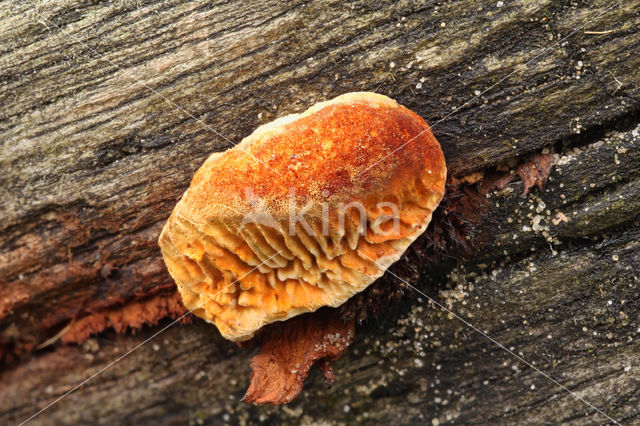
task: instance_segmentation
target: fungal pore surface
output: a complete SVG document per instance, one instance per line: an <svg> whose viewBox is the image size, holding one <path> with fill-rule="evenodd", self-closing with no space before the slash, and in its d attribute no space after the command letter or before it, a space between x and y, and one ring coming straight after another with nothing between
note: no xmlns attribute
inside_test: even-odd
<svg viewBox="0 0 640 426"><path fill-rule="evenodd" d="M426 228L444 193L446 170L443 154L428 125L421 117L387 97L376 93L360 92L346 94L329 101L316 104L303 113L289 115L262 126L229 150L211 155L195 174L191 183L164 226L159 241L167 268L177 284L184 305L196 315L216 325L226 339L244 342L263 326L327 306L337 307L374 282L407 248Z"/></svg>

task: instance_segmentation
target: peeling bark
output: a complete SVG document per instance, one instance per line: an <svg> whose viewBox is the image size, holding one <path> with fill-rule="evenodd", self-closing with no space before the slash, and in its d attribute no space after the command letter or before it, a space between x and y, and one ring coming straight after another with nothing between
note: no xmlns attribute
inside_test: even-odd
<svg viewBox="0 0 640 426"><path fill-rule="evenodd" d="M144 325L156 325L162 318L180 318L184 322L190 321L191 317L187 316L188 312L181 303L180 296L176 290L167 294L157 295L145 300L132 302L116 308L88 315L77 321L73 321L66 327L61 337L61 341L65 343L81 343L91 336L103 331L108 328L113 328L118 334L139 329Z"/></svg>
<svg viewBox="0 0 640 426"><path fill-rule="evenodd" d="M517 171L523 182L524 186L522 197L525 198L535 184L541 191L549 176L554 161L552 154L535 154L526 162L518 166Z"/></svg>
<svg viewBox="0 0 640 426"><path fill-rule="evenodd" d="M252 370L249 387L243 399L244 402L263 404L285 404L293 400L300 392L311 367L316 363L322 371L328 384L336 380L330 365L341 356L354 339L354 321L345 322L337 309L323 309L316 312L299 316L284 322L273 324L265 329L256 339L261 346L261 352L250 361Z"/></svg>

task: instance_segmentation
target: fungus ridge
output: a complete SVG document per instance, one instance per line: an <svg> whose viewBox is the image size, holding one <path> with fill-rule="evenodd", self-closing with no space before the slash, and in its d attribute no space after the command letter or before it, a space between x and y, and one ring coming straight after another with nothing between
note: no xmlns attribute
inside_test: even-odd
<svg viewBox="0 0 640 426"><path fill-rule="evenodd" d="M169 271L177 283L185 307L218 327L224 337L237 341L247 340L263 325L327 306L337 307L376 280L427 227L433 211L443 197L446 172L443 154L428 125L421 117L384 96L371 93L351 93L314 106L301 114L294 114L260 127L234 148L210 156L198 171L163 229L159 242Z"/></svg>
<svg viewBox="0 0 640 426"><path fill-rule="evenodd" d="M412 197L386 197L365 203L364 230L359 216L344 214L343 232L338 232L340 223L336 217L330 217L328 235L322 232L322 222L316 217L306 218L312 233L302 225L295 226L295 232L289 233L289 218L281 218L272 226L256 223L247 223L239 229L233 222L213 221L203 226L192 222L179 214L173 214L168 223L168 232L163 232L161 243L167 264L178 285L185 307L217 326L224 337L239 341L250 339L256 330L269 322L287 319L302 313L313 311L323 306L339 306L353 295L361 291L382 275L388 266L399 259L406 249L426 228L431 218L432 210L438 203L443 194L429 189L418 176L408 187ZM387 202L398 203L399 215L394 217L377 205ZM398 224L396 232L392 232L383 225L396 219Z"/></svg>

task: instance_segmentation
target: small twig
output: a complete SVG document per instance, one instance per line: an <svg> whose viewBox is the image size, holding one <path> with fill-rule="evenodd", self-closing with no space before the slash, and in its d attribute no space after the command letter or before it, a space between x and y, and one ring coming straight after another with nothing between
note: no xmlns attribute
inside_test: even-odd
<svg viewBox="0 0 640 426"><path fill-rule="evenodd" d="M622 88L624 84L617 79L614 74L610 71L608 71L611 75L617 84L618 85L617 87L612 94L612 95L616 93L620 88Z"/></svg>
<svg viewBox="0 0 640 426"><path fill-rule="evenodd" d="M614 32L614 30L609 30L605 31L584 31L584 34L589 35L601 35L608 34Z"/></svg>
<svg viewBox="0 0 640 426"><path fill-rule="evenodd" d="M39 350L51 345L58 341L70 328L71 326L75 321L76 320L73 320L68 324L61 330L55 335L41 343L36 347L36 350Z"/></svg>

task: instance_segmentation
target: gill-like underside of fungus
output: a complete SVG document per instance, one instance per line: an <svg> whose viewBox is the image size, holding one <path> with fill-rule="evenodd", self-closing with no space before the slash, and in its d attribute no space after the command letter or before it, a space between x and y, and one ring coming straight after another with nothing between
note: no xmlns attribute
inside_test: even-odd
<svg viewBox="0 0 640 426"><path fill-rule="evenodd" d="M239 342L251 338L254 332L267 323L282 320L326 306L338 307L380 277L386 268L397 260L407 248L425 229L431 217L433 207L442 195L430 190L417 177L412 185L407 185L406 194L398 194L395 198L373 199L364 204L366 211L364 215L356 208L348 210L342 219L336 214L328 214L328 236L323 230L323 221L312 218L299 223L291 230L287 219L266 224L254 222L245 223L240 227L235 224L215 222L203 224L194 223L178 209L172 216L161 239L165 260L175 278L185 306L195 314L216 324L223 336ZM399 206L399 220L394 230L393 216L384 203Z"/></svg>
<svg viewBox="0 0 640 426"><path fill-rule="evenodd" d="M473 217L478 220L477 214L482 210L483 197L474 196L472 189L451 184L447 186L447 191L439 206L435 211L428 229L415 240L398 261L391 266L386 273L363 291L356 294L338 308L322 308L317 311L292 318L286 321L268 324L256 333L255 338L241 344L247 347L261 346L260 353L251 360L252 373L249 387L243 401L252 403L281 404L290 402L301 392L304 381L313 365L319 366L328 384L335 380L331 366L346 350L354 338L356 324L379 317L393 303L398 301L408 289L406 282L416 284L420 273L454 256L469 254L474 248L475 228L465 217Z"/></svg>

